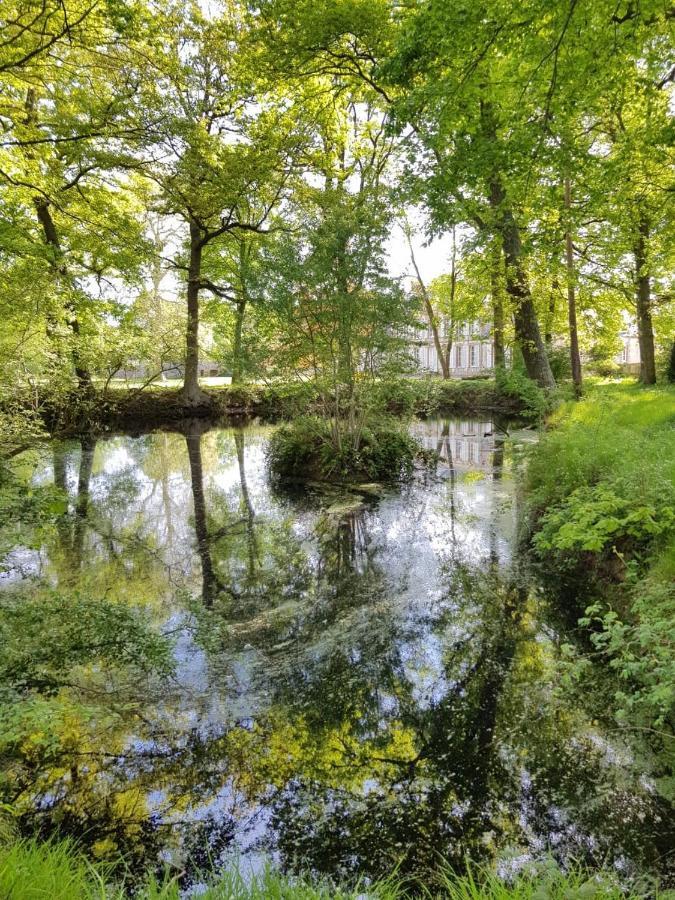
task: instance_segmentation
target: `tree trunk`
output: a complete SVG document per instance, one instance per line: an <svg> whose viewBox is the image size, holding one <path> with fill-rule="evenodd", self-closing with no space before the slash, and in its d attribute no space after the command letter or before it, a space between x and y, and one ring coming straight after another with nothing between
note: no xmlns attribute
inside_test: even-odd
<svg viewBox="0 0 675 900"><path fill-rule="evenodd" d="M634 251L637 295L636 296L638 336L640 352L640 380L643 384L651 385L656 383L656 373L654 339L651 310L651 282L648 268L647 251L649 236L649 224L644 214L640 214L637 236Z"/></svg>
<svg viewBox="0 0 675 900"><path fill-rule="evenodd" d="M437 320L432 305L427 296L423 296L425 308L432 332L434 343L441 369L443 378L448 380L450 377L449 356L446 355L440 337Z"/></svg>
<svg viewBox="0 0 675 900"><path fill-rule="evenodd" d="M77 490L77 496L75 504L75 518L73 547L74 565L77 570L81 570L83 562L84 540L87 524L87 518L89 509L90 485L97 439L90 436L81 438L81 454Z"/></svg>
<svg viewBox="0 0 675 900"><path fill-rule="evenodd" d="M490 195L489 200L494 216L494 227L501 237L506 266L506 290L512 301L516 339L522 352L528 376L544 388L554 388L555 383L546 352L524 265L520 232L509 203L500 173L495 169L490 179ZM492 105L483 99L480 104L481 119L484 138L493 146L498 142L497 129Z"/></svg>
<svg viewBox="0 0 675 900"><path fill-rule="evenodd" d="M522 253L522 246L518 227L509 208L505 208L502 215L501 229L504 254L506 262L506 289L512 300L514 312L515 335L522 352L528 376L543 388L554 388L555 383L546 352L523 264Z"/></svg>
<svg viewBox="0 0 675 900"><path fill-rule="evenodd" d="M196 222L190 221L190 255L187 288L187 313L186 346L184 381L182 391L182 398L185 405L193 407L209 405L209 396L200 388L198 379L199 361L199 296L201 273L202 249L202 239L201 230Z"/></svg>
<svg viewBox="0 0 675 900"><path fill-rule="evenodd" d="M457 256L456 229L453 224L452 233L451 277L450 294L450 308L445 351L442 360L442 365L445 378L450 378L451 368L451 356L453 344L455 320L457 281L457 271L456 260Z"/></svg>
<svg viewBox="0 0 675 900"><path fill-rule="evenodd" d="M217 581L210 552L203 479L203 471L201 449L201 439L202 431L201 424L195 421L188 428L186 439L190 469L197 548L200 559L203 580L202 587L202 598L205 605L210 608L217 590Z"/></svg>
<svg viewBox="0 0 675 900"><path fill-rule="evenodd" d="M58 278L64 280L70 284L70 277L62 255L62 251L55 223L51 214L49 201L43 197L36 197L34 201L37 217L43 231L45 242L52 250L53 258L50 263L51 269ZM80 331L80 327L72 301L68 300L66 307L68 319L68 324L72 332L74 343L71 355L79 386L82 391L89 391L92 385L91 374L81 361L78 347Z"/></svg>
<svg viewBox="0 0 675 900"><path fill-rule="evenodd" d="M582 372L578 338L576 307L575 276L575 271L573 251L573 243L570 218L571 204L571 180L566 177L564 187L564 200L567 217L565 238L568 310L568 316L572 378L576 397L582 396Z"/></svg>
<svg viewBox="0 0 675 900"><path fill-rule="evenodd" d="M34 197L34 204L38 221L43 231L45 242L51 249L53 255L49 266L57 279L66 281L69 287L73 286L64 260L57 229L51 213L49 199L43 195ZM72 300L68 299L65 307L68 315L68 323L73 334L73 345L71 356L80 390L84 392L91 390L91 374L81 362L79 355L79 341L80 327ZM36 93L33 87L28 89L25 104L26 116L25 125L36 125ZM52 317L48 316L48 333L54 330L54 322L49 324ZM35 155L31 152L27 152L28 159L33 159Z"/></svg>
<svg viewBox="0 0 675 900"><path fill-rule="evenodd" d="M557 296L559 291L559 282L556 274L552 281L545 326L544 342L548 352L551 351L553 339L553 327L555 319L556 305Z"/></svg>
<svg viewBox="0 0 675 900"><path fill-rule="evenodd" d="M438 323L429 294L416 261L410 232L407 230L410 226L406 223L405 227L410 253L411 260L419 286L429 324L431 330L438 359L441 366L442 375L444 379L450 379L450 351L452 344L452 329L450 329L449 348L447 355L443 348L438 327ZM453 260L453 291L454 289L454 258Z"/></svg>
<svg viewBox="0 0 675 900"><path fill-rule="evenodd" d="M492 254L490 274L491 280L491 289L493 309L493 332L494 366L496 370L505 369L504 324L503 283L502 258L502 252L498 242L492 241Z"/></svg>
<svg viewBox="0 0 675 900"><path fill-rule="evenodd" d="M236 305L235 324L233 340L232 384L239 384L242 379L243 370L242 349L242 340L243 328L246 306L246 299L240 299Z"/></svg>
<svg viewBox="0 0 675 900"><path fill-rule="evenodd" d="M255 514L250 497L247 482L245 468L245 440L243 431L236 430L234 434L234 438L239 470L242 499L246 517L247 542L248 550L248 575L251 580L254 576L256 564L259 560L259 550L255 530Z"/></svg>

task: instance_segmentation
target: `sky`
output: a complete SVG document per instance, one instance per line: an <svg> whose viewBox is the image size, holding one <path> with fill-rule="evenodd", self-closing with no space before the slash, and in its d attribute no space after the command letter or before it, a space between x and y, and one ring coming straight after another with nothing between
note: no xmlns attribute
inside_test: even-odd
<svg viewBox="0 0 675 900"><path fill-rule="evenodd" d="M424 234L421 220L414 220L416 228L416 233L413 237L413 246L416 259L422 277L426 284L438 276L450 271L451 243L451 238L449 234L434 240L427 244ZM393 277L408 276L412 278L414 274L410 258L410 253L407 241L400 225L396 224L393 229L387 244L387 253L389 272Z"/></svg>

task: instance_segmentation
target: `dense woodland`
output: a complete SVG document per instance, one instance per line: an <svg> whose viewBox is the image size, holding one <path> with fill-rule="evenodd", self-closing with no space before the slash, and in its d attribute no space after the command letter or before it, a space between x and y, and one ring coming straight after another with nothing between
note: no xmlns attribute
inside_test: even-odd
<svg viewBox="0 0 675 900"><path fill-rule="evenodd" d="M391 3L384 0L186 4L155 2L6 2L2 10L0 146L3 395L105 388L120 370L142 363L151 381L168 361L184 365L183 401L194 406L205 401L198 383L199 343L236 381L313 373L348 386L366 358L383 367L406 366L395 336L416 319L464 321L477 311L493 324L496 365L503 365L504 346L514 346L528 376L547 389L555 384L550 360L581 389L581 357L601 362L614 357L624 316L638 323L642 382L652 384L672 336L673 204L671 111L673 10L666 0L454 3ZM386 271L385 242L394 227L410 231L409 210L416 210L420 238L456 235L446 275L409 293Z"/></svg>
<svg viewBox="0 0 675 900"><path fill-rule="evenodd" d="M306 898L654 898L673 888L675 768L675 246L674 5L664 0L0 0L0 895L11 900L115 898ZM490 370L460 381L453 370L461 328L490 342ZM638 335L639 372L619 366L620 337L629 328ZM440 366L433 375L420 369L413 342L422 331ZM236 848L258 860L246 876L238 873Z"/></svg>

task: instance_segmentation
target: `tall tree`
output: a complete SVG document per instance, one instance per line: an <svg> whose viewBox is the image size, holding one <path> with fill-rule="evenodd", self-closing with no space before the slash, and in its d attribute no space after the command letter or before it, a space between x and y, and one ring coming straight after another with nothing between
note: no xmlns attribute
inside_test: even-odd
<svg viewBox="0 0 675 900"><path fill-rule="evenodd" d="M23 215L13 215L12 228L22 230L27 241L42 244L41 266L49 275L50 289L37 296L35 305L49 335L54 353L63 363L69 354L80 386L90 386L94 338L103 318L116 314L113 284L135 285L145 245L137 225L139 210L132 193L122 190L122 181L128 181L129 160L118 141L132 129L127 112L136 89L122 65L116 46L127 38L134 11L131 5L126 18L111 15L107 7L79 4L21 4L8 17L7 40L2 47L0 119L3 136L0 146L0 194ZM43 283L35 267L33 281Z"/></svg>
<svg viewBox="0 0 675 900"><path fill-rule="evenodd" d="M277 103L272 95L261 95L257 89L253 55L245 52L247 28L245 10L236 3L228 3L217 18L210 18L192 3L187 10L170 8L159 13L155 26L163 39L145 68L147 104L153 111L153 124L148 133L148 153L153 155L145 170L159 188L158 207L164 214L180 217L187 229L185 256L173 260L173 266L183 274L186 285L187 316L183 400L188 407L208 404L208 398L199 386L199 349L200 293L205 289L218 296L224 290L203 274L205 251L231 232L264 232L270 213L284 196L292 169L296 139L294 115L289 113L288 104Z"/></svg>

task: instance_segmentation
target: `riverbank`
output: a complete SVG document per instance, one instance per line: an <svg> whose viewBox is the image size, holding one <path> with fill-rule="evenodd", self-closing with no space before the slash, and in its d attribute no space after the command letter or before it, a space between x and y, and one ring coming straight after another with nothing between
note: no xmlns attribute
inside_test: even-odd
<svg viewBox="0 0 675 900"><path fill-rule="evenodd" d="M72 435L88 431L101 432L178 422L194 417L243 420L258 417L267 420L288 419L307 414L322 415L323 403L318 387L310 382L295 381L244 385L223 385L205 390L208 403L198 407L185 408L179 389L152 387L128 389L119 387L86 395L43 395L35 407L51 434ZM369 382L359 386L362 402L374 412L399 416L416 415L424 418L438 414L466 414L486 412L509 417L516 416L537 420L551 407L551 402L535 384L517 373L507 372L500 379L444 380L435 377L384 379ZM33 397L25 405L36 403Z"/></svg>
<svg viewBox="0 0 675 900"><path fill-rule="evenodd" d="M351 888L300 878L286 878L270 868L246 878L235 868L216 876L205 876L196 896L209 900L351 900L402 900L420 893L432 900L531 900L544 897L550 900L579 897L615 900L645 896L638 892L624 892L617 887L609 874L589 873L581 870L564 873L553 862L507 884L489 871L475 870L468 875L457 876L449 868L436 873L431 884L422 879L402 881L395 877L378 883L357 885ZM113 877L110 867L93 864L77 854L74 845L24 841L0 845L0 895L7 900L36 900L47 897L53 900L126 900L131 889L136 900L178 900L182 895L180 873L163 877L148 876L141 885L125 885Z"/></svg>
<svg viewBox="0 0 675 900"><path fill-rule="evenodd" d="M615 699L619 724L651 733L672 765L675 697L675 438L675 389L671 387L643 387L628 383L592 386L581 402L563 404L548 421L550 427L530 457L525 486L528 500L528 522L532 552L547 584L553 586L563 613L578 621L589 642L589 657L605 658L616 675ZM672 795L672 781L665 780L663 787Z"/></svg>

